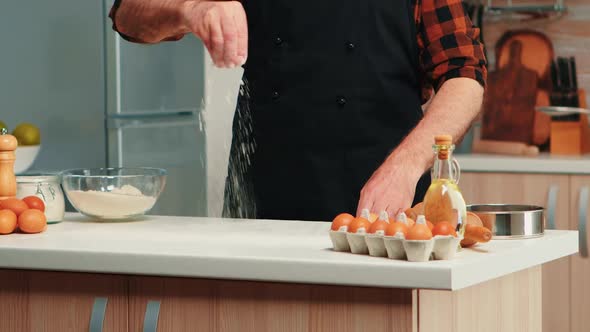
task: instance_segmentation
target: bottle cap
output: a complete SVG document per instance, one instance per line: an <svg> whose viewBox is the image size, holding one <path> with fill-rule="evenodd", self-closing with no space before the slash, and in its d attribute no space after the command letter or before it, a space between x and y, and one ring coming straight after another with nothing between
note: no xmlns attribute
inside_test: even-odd
<svg viewBox="0 0 590 332"><path fill-rule="evenodd" d="M437 149L438 157L438 159L444 160L449 159L449 149L452 149L452 136L450 135L436 135L435 138L435 149Z"/></svg>
<svg viewBox="0 0 590 332"><path fill-rule="evenodd" d="M450 135L444 134L446 135L436 135L435 138L435 144L438 145L451 145L452 143L452 136Z"/></svg>

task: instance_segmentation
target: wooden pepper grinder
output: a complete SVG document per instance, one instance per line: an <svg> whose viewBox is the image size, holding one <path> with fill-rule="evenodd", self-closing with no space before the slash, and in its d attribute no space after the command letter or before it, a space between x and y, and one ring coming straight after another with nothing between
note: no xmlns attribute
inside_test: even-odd
<svg viewBox="0 0 590 332"><path fill-rule="evenodd" d="M15 152L18 145L17 139L13 136L8 134L5 128L2 128L0 135L0 200L16 197L17 186L15 173L14 172L14 164L16 159Z"/></svg>

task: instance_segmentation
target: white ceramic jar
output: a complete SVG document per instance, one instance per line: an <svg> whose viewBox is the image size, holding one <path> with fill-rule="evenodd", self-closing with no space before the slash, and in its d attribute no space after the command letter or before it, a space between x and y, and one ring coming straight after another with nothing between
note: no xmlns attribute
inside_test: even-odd
<svg viewBox="0 0 590 332"><path fill-rule="evenodd" d="M36 196L42 199L45 204L45 214L47 218L47 223L50 224L61 222L63 220L65 212L65 204L64 195L60 183L60 177L57 175L28 175L24 176L17 176L17 198L21 199L28 196Z"/></svg>

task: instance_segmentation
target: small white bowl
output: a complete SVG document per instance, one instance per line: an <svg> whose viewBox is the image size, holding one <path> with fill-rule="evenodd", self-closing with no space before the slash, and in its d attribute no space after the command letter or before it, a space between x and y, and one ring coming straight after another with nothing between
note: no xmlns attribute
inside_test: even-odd
<svg viewBox="0 0 590 332"><path fill-rule="evenodd" d="M20 174L26 172L32 166L38 155L40 151L40 145L33 146L18 146L15 152L16 159L14 167L15 174Z"/></svg>

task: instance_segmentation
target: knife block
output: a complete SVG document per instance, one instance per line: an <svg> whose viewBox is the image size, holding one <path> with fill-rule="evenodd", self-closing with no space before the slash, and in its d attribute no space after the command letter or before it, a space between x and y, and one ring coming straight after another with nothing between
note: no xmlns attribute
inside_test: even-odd
<svg viewBox="0 0 590 332"><path fill-rule="evenodd" d="M558 155L580 155L590 153L590 129L587 115L581 114L578 121L559 121L551 120L550 139L550 153ZM587 108L586 98L584 90L579 90L579 103L581 108Z"/></svg>

